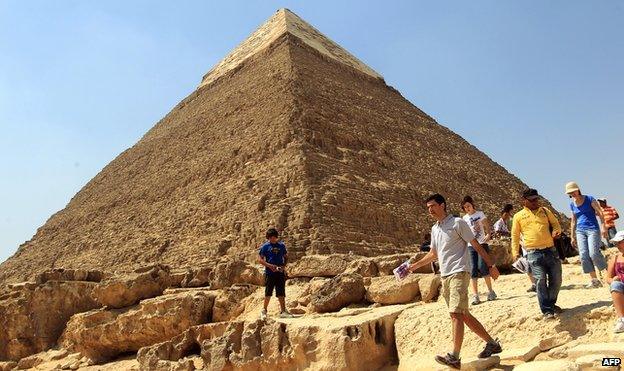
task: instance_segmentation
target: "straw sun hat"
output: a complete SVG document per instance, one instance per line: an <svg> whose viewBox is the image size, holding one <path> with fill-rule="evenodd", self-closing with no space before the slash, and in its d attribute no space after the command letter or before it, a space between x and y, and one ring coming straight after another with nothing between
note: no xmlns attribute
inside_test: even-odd
<svg viewBox="0 0 624 371"><path fill-rule="evenodd" d="M565 193L567 194L571 193L575 191L580 191L580 189L577 183L575 182L568 182L565 187Z"/></svg>

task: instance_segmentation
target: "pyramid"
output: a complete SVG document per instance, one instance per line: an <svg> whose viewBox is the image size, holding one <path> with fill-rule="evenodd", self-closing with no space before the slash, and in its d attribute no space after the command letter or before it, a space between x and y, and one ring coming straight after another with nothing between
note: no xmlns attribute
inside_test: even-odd
<svg viewBox="0 0 624 371"><path fill-rule="evenodd" d="M30 278L38 271L55 267L115 270L131 269L142 264L157 262L184 266L203 259L213 259L226 254L245 259L254 259L266 228L274 225L281 231L293 259L306 254L351 253L368 256L401 252L420 243L432 224L422 200L435 191L447 196L450 212L459 213L458 203L465 194L471 194L493 223L503 202L517 203L519 192L527 186L475 147L407 101L377 73L287 9L279 11L205 75L197 89L175 107L134 145L117 157L79 191L62 211L57 212L10 258L0 265L0 283Z"/></svg>

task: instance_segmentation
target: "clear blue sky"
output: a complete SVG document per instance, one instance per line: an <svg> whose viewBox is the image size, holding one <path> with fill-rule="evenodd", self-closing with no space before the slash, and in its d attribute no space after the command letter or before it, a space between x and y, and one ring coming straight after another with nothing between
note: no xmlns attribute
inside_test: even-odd
<svg viewBox="0 0 624 371"><path fill-rule="evenodd" d="M563 183L574 178L588 194L606 195L624 213L624 201L622 153L624 137L624 2L617 0L585 1L400 1L393 2L333 1L224 1L220 3L200 1L167 2L161 1L39 1L3 0L0 6L0 261L5 260L55 212L63 208L72 196L118 154L135 143L144 133L199 84L201 76L279 8L288 7L385 77L387 83L441 123L458 133L524 181L540 190L559 210L568 212Z"/></svg>

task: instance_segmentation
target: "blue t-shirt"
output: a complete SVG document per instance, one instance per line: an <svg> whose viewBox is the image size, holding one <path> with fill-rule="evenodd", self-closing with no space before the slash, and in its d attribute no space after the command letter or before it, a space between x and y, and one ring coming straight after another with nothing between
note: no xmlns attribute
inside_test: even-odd
<svg viewBox="0 0 624 371"><path fill-rule="evenodd" d="M576 218L576 229L580 231L595 230L600 230L599 226L595 211L592 206L592 202L596 199L594 197L589 195L585 195L584 203L577 207L574 201L570 202L570 207L572 211Z"/></svg>
<svg viewBox="0 0 624 371"><path fill-rule="evenodd" d="M285 264L284 257L287 253L286 247L284 243L280 241L274 244L272 244L268 241L261 246L259 251L259 255L265 257L266 262L272 264L279 266L283 266ZM265 267L265 274L272 275L270 274L277 273L272 271L267 267Z"/></svg>

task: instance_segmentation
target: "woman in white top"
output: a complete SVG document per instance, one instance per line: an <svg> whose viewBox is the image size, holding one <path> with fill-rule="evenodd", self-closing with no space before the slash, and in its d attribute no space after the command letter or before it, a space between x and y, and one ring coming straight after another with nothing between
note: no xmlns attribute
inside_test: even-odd
<svg viewBox="0 0 624 371"><path fill-rule="evenodd" d="M467 213L462 217L469 225L475 237L485 250L489 253L489 246L487 243L491 237L490 225L484 213L475 209L474 202L471 196L465 196L461 204L462 210ZM481 303L478 292L478 278L483 276L488 290L487 301L495 300L498 297L492 288L492 282L490 277L489 268L485 262L470 245L469 250L472 265L471 270L471 284L473 295L472 305L476 305Z"/></svg>

